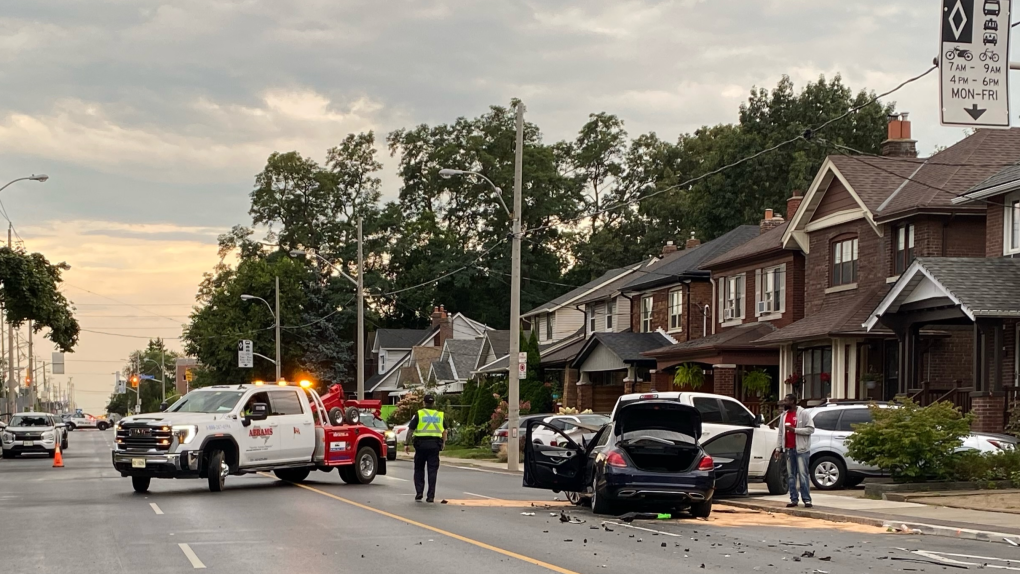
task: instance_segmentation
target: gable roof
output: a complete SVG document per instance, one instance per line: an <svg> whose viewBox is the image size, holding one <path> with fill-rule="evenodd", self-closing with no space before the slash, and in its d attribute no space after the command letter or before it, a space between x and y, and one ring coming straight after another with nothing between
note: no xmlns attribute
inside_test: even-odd
<svg viewBox="0 0 1020 574"><path fill-rule="evenodd" d="M622 275L613 281L593 290L585 296L574 302L577 307L590 303L604 300L616 293L620 292L625 286L637 277L644 275L643 270L658 262L659 258L650 258L634 266L634 272Z"/></svg>
<svg viewBox="0 0 1020 574"><path fill-rule="evenodd" d="M672 342L664 334L657 332L643 333L624 332L620 333L596 333L591 335L574 360L573 366L580 367L596 346L603 345L611 351L624 363L632 364L648 362L649 358L643 355L644 352L664 347Z"/></svg>
<svg viewBox="0 0 1020 574"><path fill-rule="evenodd" d="M410 352L406 352L395 360L391 362L391 367L383 373L377 373L370 378L365 383L366 392L372 392L396 389L399 381L399 373L402 367L404 367L410 356Z"/></svg>
<svg viewBox="0 0 1020 574"><path fill-rule="evenodd" d="M434 329L430 328L428 329L378 329L376 332L376 338L378 345L381 349L409 349L421 343Z"/></svg>
<svg viewBox="0 0 1020 574"><path fill-rule="evenodd" d="M780 225L713 259L703 264L702 269L708 269L747 258L760 256L774 252L783 252L783 237L790 222L786 221Z"/></svg>
<svg viewBox="0 0 1020 574"><path fill-rule="evenodd" d="M527 318L540 314L554 311L571 303L578 299L587 295L594 290L598 289L616 280L633 272L641 263L631 265L607 271L594 280L569 291L561 296L534 308L526 313L522 314L521 318Z"/></svg>
<svg viewBox="0 0 1020 574"><path fill-rule="evenodd" d="M481 337L476 339L450 339L445 342L443 357L451 362L453 370L452 375L454 379L461 380L466 380L470 378L472 372L476 366L484 341Z"/></svg>
<svg viewBox="0 0 1020 574"><path fill-rule="evenodd" d="M434 376L437 382L447 382L454 381L455 378L452 367L448 361L439 360L432 362L429 375L430 377Z"/></svg>
<svg viewBox="0 0 1020 574"><path fill-rule="evenodd" d="M692 249L686 249L666 257L661 260L638 271L637 277L623 287L621 291L630 291L646 289L677 282L685 278L708 278L710 273L701 269L702 264L749 241L761 233L758 225L745 225L737 227L723 235Z"/></svg>

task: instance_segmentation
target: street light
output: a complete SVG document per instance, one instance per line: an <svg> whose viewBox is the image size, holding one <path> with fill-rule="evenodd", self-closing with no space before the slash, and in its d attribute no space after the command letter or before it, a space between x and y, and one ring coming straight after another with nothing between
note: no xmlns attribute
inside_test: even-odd
<svg viewBox="0 0 1020 574"><path fill-rule="evenodd" d="M14 344L10 344L9 349L8 372L8 412L15 412L17 403L15 394L17 387L17 381L14 370L15 356ZM0 187L0 192L14 183L27 180L40 182L44 182L48 180L50 176L43 174L34 174L30 176L18 178L12 180ZM8 341L14 341L14 334L13 325L8 324ZM12 248L12 240L9 226L8 237L8 249ZM30 365L32 361L30 356ZM34 400L32 404L34 409Z"/></svg>
<svg viewBox="0 0 1020 574"><path fill-rule="evenodd" d="M154 364L159 366L160 370L160 382L162 390L161 397L161 404L166 402L165 387L165 353L161 352L161 361L158 363L150 358L146 358L144 362L150 362Z"/></svg>
<svg viewBox="0 0 1020 574"><path fill-rule="evenodd" d="M274 318L275 326L275 343L276 358L275 362L276 374L276 381L280 381L282 377L281 374L281 351L280 328L279 297L280 293L279 278L277 275L275 283L276 290L275 295L276 308L274 313L273 307L264 298L246 294L242 294L239 298L243 301L258 300L264 302Z"/></svg>
<svg viewBox="0 0 1020 574"><path fill-rule="evenodd" d="M521 272L521 231L524 106L522 102L517 102L514 189L514 210L510 212L502 198L502 190L482 174L470 171L451 169L443 169L438 173L442 177L447 178L457 175L467 175L479 177L488 183L494 190L498 199L512 220L512 260L510 326L510 344L508 362L508 396L508 470L517 472L519 465L519 410L520 404L519 391L520 294Z"/></svg>

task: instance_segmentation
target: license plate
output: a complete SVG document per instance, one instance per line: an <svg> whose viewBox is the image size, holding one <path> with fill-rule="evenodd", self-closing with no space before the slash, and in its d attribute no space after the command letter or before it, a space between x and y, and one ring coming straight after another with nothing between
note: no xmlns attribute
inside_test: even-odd
<svg viewBox="0 0 1020 574"><path fill-rule="evenodd" d="M132 462L132 468L144 468L146 467L146 463L145 459L141 458L133 458L131 462Z"/></svg>
<svg viewBox="0 0 1020 574"><path fill-rule="evenodd" d="M34 441L23 441L23 446L34 446Z"/></svg>

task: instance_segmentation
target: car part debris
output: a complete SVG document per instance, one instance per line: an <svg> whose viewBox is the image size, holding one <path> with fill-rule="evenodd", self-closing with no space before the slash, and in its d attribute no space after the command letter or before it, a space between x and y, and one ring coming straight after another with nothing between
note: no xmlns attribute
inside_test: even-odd
<svg viewBox="0 0 1020 574"><path fill-rule="evenodd" d="M526 516L535 516L535 513L533 512L522 512L521 515Z"/></svg>

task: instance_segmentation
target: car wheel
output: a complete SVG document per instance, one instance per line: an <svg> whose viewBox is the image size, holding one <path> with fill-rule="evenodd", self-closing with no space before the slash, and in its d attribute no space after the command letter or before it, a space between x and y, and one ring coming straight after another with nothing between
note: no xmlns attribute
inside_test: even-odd
<svg viewBox="0 0 1020 574"><path fill-rule="evenodd" d="M826 455L818 458L810 465L811 480L815 488L822 490L834 490L843 488L846 475L846 469L844 463L839 459L833 456Z"/></svg>
<svg viewBox="0 0 1020 574"><path fill-rule="evenodd" d="M64 451L68 450L68 441L65 436L61 443L61 450Z"/></svg>
<svg viewBox="0 0 1020 574"><path fill-rule="evenodd" d="M0 450L0 458L13 458L12 454L14 454L7 450Z"/></svg>
<svg viewBox="0 0 1020 574"><path fill-rule="evenodd" d="M712 501L710 500L690 505L689 513L695 518L701 518L706 519L710 516L712 509Z"/></svg>
<svg viewBox="0 0 1020 574"><path fill-rule="evenodd" d="M593 480L591 501L593 514L614 515L615 506L612 501L607 498L604 491L600 491L598 484L597 475Z"/></svg>
<svg viewBox="0 0 1020 574"><path fill-rule="evenodd" d="M785 454L781 454L779 458L770 461L766 474L765 480L770 495L780 495L788 493L788 474Z"/></svg>
<svg viewBox="0 0 1020 574"><path fill-rule="evenodd" d="M109 428L109 424L105 422L99 422L97 426L98 430L103 431L107 430Z"/></svg>
<svg viewBox="0 0 1020 574"><path fill-rule="evenodd" d="M853 488L859 486L866 478L862 476L847 476L844 482L844 488Z"/></svg>
<svg viewBox="0 0 1020 574"><path fill-rule="evenodd" d="M564 493L568 501L572 504L576 506L583 506L587 501L587 497L582 493L568 491Z"/></svg>
<svg viewBox="0 0 1020 574"><path fill-rule="evenodd" d="M68 431L73 431L76 429L76 425L74 423L68 422L66 427Z"/></svg>
<svg viewBox="0 0 1020 574"><path fill-rule="evenodd" d="M219 492L223 490L226 476L229 474L229 467L225 460L225 456L222 450L214 450L209 454L207 470L208 485L211 492Z"/></svg>
<svg viewBox="0 0 1020 574"><path fill-rule="evenodd" d="M310 469L280 469L273 472L281 480L295 483L299 483L305 480L310 473Z"/></svg>
<svg viewBox="0 0 1020 574"><path fill-rule="evenodd" d="M132 479L132 486L134 491L138 493L147 493L150 487L151 477L135 476Z"/></svg>
<svg viewBox="0 0 1020 574"><path fill-rule="evenodd" d="M365 446L358 450L353 469L354 476L358 484L369 484L374 480L378 467L378 458L374 450L370 446Z"/></svg>

